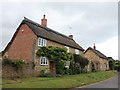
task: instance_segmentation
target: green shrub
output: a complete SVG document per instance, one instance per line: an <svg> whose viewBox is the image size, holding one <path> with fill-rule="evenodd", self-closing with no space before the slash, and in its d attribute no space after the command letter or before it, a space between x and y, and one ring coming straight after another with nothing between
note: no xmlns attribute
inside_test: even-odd
<svg viewBox="0 0 120 90"><path fill-rule="evenodd" d="M69 75L70 73L70 69L69 68L65 68L64 72L66 72L64 73Z"/></svg>
<svg viewBox="0 0 120 90"><path fill-rule="evenodd" d="M77 66L76 63L71 62L70 64L69 73L70 75L79 74L80 74L80 67Z"/></svg>
<svg viewBox="0 0 120 90"><path fill-rule="evenodd" d="M88 71L87 72L87 67L85 67L82 71L82 73L87 73Z"/></svg>
<svg viewBox="0 0 120 90"><path fill-rule="evenodd" d="M115 61L111 59L109 61L109 66L110 70L114 70L115 68Z"/></svg>
<svg viewBox="0 0 120 90"><path fill-rule="evenodd" d="M48 72L44 74L44 77L55 77L57 76L51 73L52 72Z"/></svg>
<svg viewBox="0 0 120 90"><path fill-rule="evenodd" d="M40 69L40 77L55 77L55 75L50 72L46 72L46 69L42 69L41 71Z"/></svg>
<svg viewBox="0 0 120 90"><path fill-rule="evenodd" d="M18 59L14 60L8 59L3 59L3 63L2 61L3 65L11 65L11 66L16 68L16 70L21 69L22 69L25 64L22 60L16 60Z"/></svg>
<svg viewBox="0 0 120 90"><path fill-rule="evenodd" d="M88 66L89 60L88 59L82 56L74 54L74 59L75 63L79 63L79 67L81 67L81 69L84 69L87 64Z"/></svg>
<svg viewBox="0 0 120 90"><path fill-rule="evenodd" d="M40 71L40 76L43 77L45 76L46 70L47 69L43 69L41 70Z"/></svg>
<svg viewBox="0 0 120 90"><path fill-rule="evenodd" d="M93 72L97 71L95 70L95 66L93 62L91 60L91 68L92 72Z"/></svg>
<svg viewBox="0 0 120 90"><path fill-rule="evenodd" d="M120 65L115 65L115 70L120 71Z"/></svg>

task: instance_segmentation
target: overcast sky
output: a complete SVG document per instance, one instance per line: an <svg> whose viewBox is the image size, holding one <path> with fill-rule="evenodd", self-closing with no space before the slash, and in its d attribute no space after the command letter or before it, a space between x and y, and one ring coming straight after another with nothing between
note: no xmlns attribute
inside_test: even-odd
<svg viewBox="0 0 120 90"><path fill-rule="evenodd" d="M44 14L45 14L48 21L48 27L54 30L64 34L68 36L68 35L72 34L74 36L74 40L81 46L85 49L87 49L89 47L93 47L94 42L96 45L97 50L101 51L104 54L109 57L109 56L115 58L113 59L118 59L118 3L116 2L69 2L53 2L49 3L35 2L4 2L6 3L1 3L1 8L0 8L2 12L0 14L2 21L0 19L0 25L2 25L2 46L0 47L0 51L2 51L11 39L16 29L24 18L24 16L38 23L41 23L41 17L42 19Z"/></svg>

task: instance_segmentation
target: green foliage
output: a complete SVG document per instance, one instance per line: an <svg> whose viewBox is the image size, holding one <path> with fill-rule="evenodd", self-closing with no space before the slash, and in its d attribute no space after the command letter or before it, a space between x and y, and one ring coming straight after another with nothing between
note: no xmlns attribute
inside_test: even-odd
<svg viewBox="0 0 120 90"><path fill-rule="evenodd" d="M77 71L76 72L77 74L82 73L86 73L87 71L86 67L84 66L87 66L89 62L90 61L86 58L79 55L76 55L75 53L74 58L75 62L77 67L75 67ZM76 64L80 63L79 64L79 65Z"/></svg>
<svg viewBox="0 0 120 90"><path fill-rule="evenodd" d="M71 53L67 53L67 49L66 48L62 48L49 46L47 47L40 47L42 48L38 50L36 54L38 56L43 56L48 57L49 60L53 60L55 62L56 72L58 74L64 74L65 73L64 69L65 65L64 63L68 60L73 60L73 55Z"/></svg>
<svg viewBox="0 0 120 90"><path fill-rule="evenodd" d="M59 74L65 74L64 70L65 66L64 62L65 64L65 61L63 60L58 60L60 61L56 61L55 65L56 63L55 67L56 65L56 73Z"/></svg>
<svg viewBox="0 0 120 90"><path fill-rule="evenodd" d="M111 59L109 59L109 66L110 70L114 70L115 68L115 60Z"/></svg>
<svg viewBox="0 0 120 90"><path fill-rule="evenodd" d="M3 65L10 65L16 68L16 70L21 69L22 69L25 64L22 60L15 60L7 59L3 59Z"/></svg>
<svg viewBox="0 0 120 90"><path fill-rule="evenodd" d="M47 47L40 47L42 48L38 50L36 54L38 56L45 56L49 58L51 60L57 61L58 60L69 60L73 59L73 55L71 53L67 53L67 49L66 48L62 48L49 46Z"/></svg>
<svg viewBox="0 0 120 90"><path fill-rule="evenodd" d="M60 77L52 78L54 77L48 78L50 77L36 77L26 78L22 78L15 80L7 78L6 79L4 78L3 77L2 82L3 86L2 84L3 89L6 88L45 88L49 90L51 87L51 90L53 89L53 90L55 89L56 90L56 88L73 88L81 86L90 84L94 83L107 79L116 75L115 71L101 71L99 72L92 72L84 74L72 75L63 75ZM13 85L8 85L11 84ZM18 81L20 82L17 82ZM21 82L23 83L20 83Z"/></svg>
<svg viewBox="0 0 120 90"><path fill-rule="evenodd" d="M45 75L46 71L46 69L42 69L41 71L40 69L40 76L43 77Z"/></svg>
<svg viewBox="0 0 120 90"><path fill-rule="evenodd" d="M91 68L92 72L93 72L97 71L95 70L95 66L93 62L91 60Z"/></svg>
<svg viewBox="0 0 120 90"><path fill-rule="evenodd" d="M54 75L50 72L46 72L46 69L42 69L41 71L40 69L40 77L55 77L55 75Z"/></svg>
<svg viewBox="0 0 120 90"><path fill-rule="evenodd" d="M79 55L74 54L74 58L75 62L80 64L81 69L84 69L87 64L88 66L89 60L88 59Z"/></svg>
<svg viewBox="0 0 120 90"><path fill-rule="evenodd" d="M87 67L84 67L84 70L83 68L81 73L87 73Z"/></svg>
<svg viewBox="0 0 120 90"><path fill-rule="evenodd" d="M69 73L70 75L79 74L80 74L80 68L77 64L76 66L76 63L72 62L71 61L70 66L69 70L70 68Z"/></svg>
<svg viewBox="0 0 120 90"><path fill-rule="evenodd" d="M77 74L76 73L76 67L75 63L71 62L70 65L69 70L70 68L69 73L71 75Z"/></svg>
<svg viewBox="0 0 120 90"><path fill-rule="evenodd" d="M118 60L116 60L115 63L115 70L120 71L120 61Z"/></svg>

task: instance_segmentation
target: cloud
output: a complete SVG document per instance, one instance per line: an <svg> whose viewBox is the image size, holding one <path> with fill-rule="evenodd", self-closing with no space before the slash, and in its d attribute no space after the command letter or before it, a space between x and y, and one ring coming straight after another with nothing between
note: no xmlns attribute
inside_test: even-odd
<svg viewBox="0 0 120 90"><path fill-rule="evenodd" d="M112 38L111 39L106 41L107 42L101 43L96 44L97 49L99 50L107 56L109 57L113 57L114 59L118 59L118 37L116 36Z"/></svg>
<svg viewBox="0 0 120 90"><path fill-rule="evenodd" d="M65 2L56 2L58 3L53 2L49 3L37 2L33 3L35 2L5 2L7 3L2 3L1 12L0 16L2 16L2 22L0 22L0 23L2 26L2 46L4 47L0 47L0 50L3 50L12 37L16 29L19 25L23 18L25 16L34 21L40 23L44 13L45 15L46 13L46 17L48 20L48 27L52 29L62 33L66 35L73 34L74 36L75 41L80 44L83 48L86 48L90 46L91 44L96 43L105 43L109 40L110 40L118 34L118 12L117 2L104 2L106 3L100 2L101 3L95 2L73 2L69 3Z"/></svg>

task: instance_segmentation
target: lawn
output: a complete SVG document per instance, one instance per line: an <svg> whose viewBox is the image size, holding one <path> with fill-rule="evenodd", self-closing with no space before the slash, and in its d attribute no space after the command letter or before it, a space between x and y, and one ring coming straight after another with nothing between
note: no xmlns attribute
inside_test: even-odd
<svg viewBox="0 0 120 90"><path fill-rule="evenodd" d="M25 78L13 79L15 80L9 79L3 79L2 84L4 85L1 87L6 88L72 88L80 86L86 85L97 82L107 79L116 75L115 71L97 71L99 72L94 72L82 74L76 75L64 75L60 77L39 77Z"/></svg>

